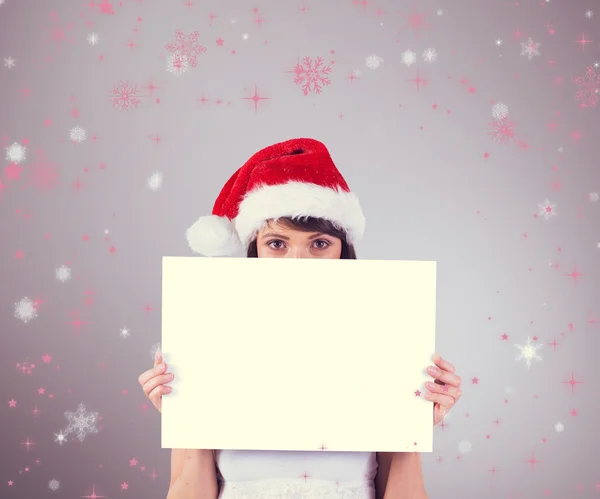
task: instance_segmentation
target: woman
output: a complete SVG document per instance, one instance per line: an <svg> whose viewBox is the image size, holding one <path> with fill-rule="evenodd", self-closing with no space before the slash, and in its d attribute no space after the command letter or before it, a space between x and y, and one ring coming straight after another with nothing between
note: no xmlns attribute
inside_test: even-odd
<svg viewBox="0 0 600 499"><path fill-rule="evenodd" d="M247 257L270 258L311 258L356 259L354 244L363 236L365 219L358 201L335 166L325 146L314 139L292 139L266 148L253 155L226 183L216 201L211 215L199 218L188 230L186 236L192 250L206 256L231 256L244 247ZM325 452L205 450L172 449L171 481L167 499L204 498L217 499L286 498L427 499L419 453ZM460 397L460 378L454 374L454 367L435 354L433 370L428 370L434 381L426 384L425 397L434 403L433 424L437 424ZM162 396L172 391L168 385L174 378L157 352L154 368L138 377L145 394L160 412Z"/></svg>

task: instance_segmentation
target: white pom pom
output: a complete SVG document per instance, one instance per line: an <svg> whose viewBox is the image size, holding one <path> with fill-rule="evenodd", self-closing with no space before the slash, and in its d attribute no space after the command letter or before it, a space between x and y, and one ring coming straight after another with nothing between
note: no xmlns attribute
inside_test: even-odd
<svg viewBox="0 0 600 499"><path fill-rule="evenodd" d="M186 238L191 249L195 252L210 257L232 255L241 249L241 243L233 224L228 218L212 215L208 215L199 218L186 232Z"/></svg>

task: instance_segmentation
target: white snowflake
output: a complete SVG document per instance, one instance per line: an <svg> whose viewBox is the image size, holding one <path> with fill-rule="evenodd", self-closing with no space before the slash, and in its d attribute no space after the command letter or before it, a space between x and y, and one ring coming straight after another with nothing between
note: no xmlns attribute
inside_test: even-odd
<svg viewBox="0 0 600 499"><path fill-rule="evenodd" d="M401 55L402 62L409 67L416 62L416 53L413 52L409 49L405 50Z"/></svg>
<svg viewBox="0 0 600 499"><path fill-rule="evenodd" d="M58 480L54 479L53 479L49 482L48 486L50 490L55 491L59 489L60 484Z"/></svg>
<svg viewBox="0 0 600 499"><path fill-rule="evenodd" d="M443 11L442 9L438 9L436 13L437 13L438 17L439 16L443 15Z"/></svg>
<svg viewBox="0 0 600 499"><path fill-rule="evenodd" d="M464 454L470 452L472 449L472 445L470 441L464 440L466 441L461 441L458 446L460 452Z"/></svg>
<svg viewBox="0 0 600 499"><path fill-rule="evenodd" d="M516 358L516 362L525 358L527 367L531 367L531 362L533 358L540 361L543 359L537 354L537 350L543 346L542 344L536 345L531 345L531 340L528 336L526 345L521 345L515 344L515 347L520 350L520 354Z"/></svg>
<svg viewBox="0 0 600 499"><path fill-rule="evenodd" d="M56 438L55 437L55 442L57 442L61 445L65 442L67 441L67 434L61 431L57 434L54 434Z"/></svg>
<svg viewBox="0 0 600 499"><path fill-rule="evenodd" d="M245 34L242 34L242 38L245 42L246 41L249 39L249 35L247 33L243 33Z"/></svg>
<svg viewBox="0 0 600 499"><path fill-rule="evenodd" d="M538 204L539 209L538 216L543 216L547 220L554 216L558 215L555 209L556 204L551 203L547 198L546 201Z"/></svg>
<svg viewBox="0 0 600 499"><path fill-rule="evenodd" d="M155 172L148 178L147 183L148 188L155 192L160 188L162 184L163 176L161 172Z"/></svg>
<svg viewBox="0 0 600 499"><path fill-rule="evenodd" d="M376 55L372 54L367 57L365 63L366 67L370 69L375 69L377 68L384 62L382 58Z"/></svg>
<svg viewBox="0 0 600 499"><path fill-rule="evenodd" d="M87 41L90 45L94 46L98 44L99 40L99 35L95 33L89 33L87 37Z"/></svg>
<svg viewBox="0 0 600 499"><path fill-rule="evenodd" d="M564 427L563 423L559 422L557 422L554 426L555 430L560 433L560 432L564 431Z"/></svg>
<svg viewBox="0 0 600 499"><path fill-rule="evenodd" d="M353 76L358 78L359 77L361 76L361 70L359 69L355 69L351 72Z"/></svg>
<svg viewBox="0 0 600 499"><path fill-rule="evenodd" d="M55 273L56 279L64 283L65 282L71 278L71 269L65 265L63 265L56 269Z"/></svg>
<svg viewBox="0 0 600 499"><path fill-rule="evenodd" d="M124 338L126 338L130 336L130 330L127 328L125 327L120 330L120 336Z"/></svg>
<svg viewBox="0 0 600 499"><path fill-rule="evenodd" d="M501 102L498 102L492 106L492 114L493 118L497 120L501 120L505 119L508 115L508 106Z"/></svg>
<svg viewBox="0 0 600 499"><path fill-rule="evenodd" d="M15 303L14 312L14 317L26 323L38 316L37 308L35 302L28 297L24 297L19 301Z"/></svg>
<svg viewBox="0 0 600 499"><path fill-rule="evenodd" d="M585 13L585 17L589 19L591 19L592 18L594 14L592 10L587 10Z"/></svg>
<svg viewBox="0 0 600 499"><path fill-rule="evenodd" d="M526 42L521 42L521 56L526 55L530 61L536 56L540 56L539 48L541 44L540 42L534 42L530 36Z"/></svg>
<svg viewBox="0 0 600 499"><path fill-rule="evenodd" d="M432 48L427 48L429 49L425 49L422 55L422 56L426 62L430 62L431 63L436 61L438 56L437 52L436 50Z"/></svg>
<svg viewBox="0 0 600 499"><path fill-rule="evenodd" d="M186 55L175 54L167 57L167 71L172 73L178 76L188 71L189 69L189 64Z"/></svg>
<svg viewBox="0 0 600 499"><path fill-rule="evenodd" d="M501 39L497 39L495 42L497 46L501 46L503 44L503 40Z"/></svg>
<svg viewBox="0 0 600 499"><path fill-rule="evenodd" d="M13 144L6 148L6 160L16 164L20 163L26 159L26 148L22 145L15 141Z"/></svg>
<svg viewBox="0 0 600 499"><path fill-rule="evenodd" d="M4 59L4 66L9 69L13 68L15 66L16 60L10 56Z"/></svg>
<svg viewBox="0 0 600 499"><path fill-rule="evenodd" d="M596 192L592 192L589 194L589 198L591 202L596 202L600 199L600 195Z"/></svg>
<svg viewBox="0 0 600 499"><path fill-rule="evenodd" d="M154 361L156 354L156 353L161 351L161 345L162 344L158 343L154 345L153 345L150 352L151 357Z"/></svg>
<svg viewBox="0 0 600 499"><path fill-rule="evenodd" d="M86 132L83 128L79 126L74 126L70 131L70 140L76 143L80 143L84 141L86 138Z"/></svg>
<svg viewBox="0 0 600 499"><path fill-rule="evenodd" d="M93 434L99 432L96 426L98 413L87 413L83 404L79 404L76 412L65 412L65 416L70 423L65 431L65 434L75 433L79 441L83 441L88 434Z"/></svg>

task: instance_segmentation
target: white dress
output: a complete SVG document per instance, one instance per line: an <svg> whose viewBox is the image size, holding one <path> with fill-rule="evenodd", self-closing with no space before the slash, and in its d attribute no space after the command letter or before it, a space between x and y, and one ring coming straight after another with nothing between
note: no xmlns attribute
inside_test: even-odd
<svg viewBox="0 0 600 499"><path fill-rule="evenodd" d="M375 452L290 451L221 450L216 450L215 455L219 473L219 499L375 499L374 480L378 466Z"/></svg>

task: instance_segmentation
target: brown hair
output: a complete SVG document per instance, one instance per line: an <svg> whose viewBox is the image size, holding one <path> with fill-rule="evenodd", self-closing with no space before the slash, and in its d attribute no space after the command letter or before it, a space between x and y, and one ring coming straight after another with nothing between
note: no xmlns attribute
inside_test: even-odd
<svg viewBox="0 0 600 499"><path fill-rule="evenodd" d="M357 259L355 248L347 242L347 234L344 230L332 222L323 218L305 217L299 217L295 218L289 217L281 217L273 220L273 222L277 222L291 229L299 230L305 232L321 232L330 236L335 237L340 239L342 243L342 247L340 259ZM255 237L247 247L247 258L258 258L257 241Z"/></svg>

